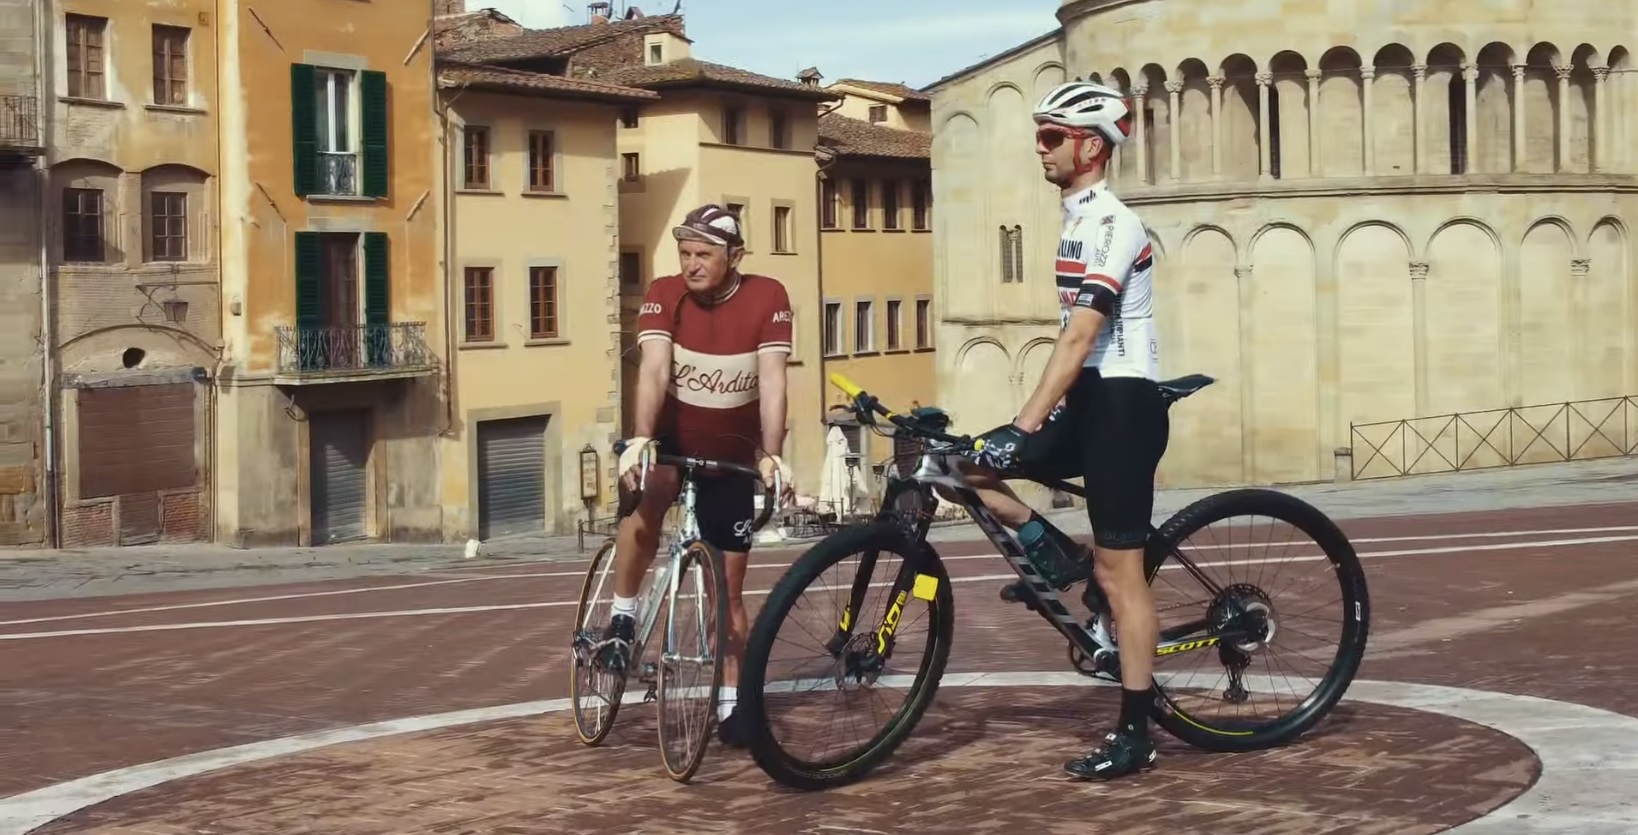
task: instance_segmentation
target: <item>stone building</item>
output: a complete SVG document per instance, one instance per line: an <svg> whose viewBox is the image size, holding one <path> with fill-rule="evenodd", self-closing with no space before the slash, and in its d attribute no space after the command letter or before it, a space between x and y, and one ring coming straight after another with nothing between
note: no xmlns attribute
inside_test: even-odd
<svg viewBox="0 0 1638 835"><path fill-rule="evenodd" d="M1435 5L1250 4L1203 15L1192 1L1072 0L1059 8L1060 29L932 84L933 116L941 395L965 431L981 431L1012 417L1041 375L1058 322L1051 267L1060 221L1056 190L1041 179L1029 111L1039 94L1069 76L1091 76L1126 91L1142 115L1135 138L1119 152L1112 187L1146 220L1158 259L1157 296L1163 373L1209 373L1220 382L1174 408L1162 480L1175 486L1330 479L1335 448L1359 445L1354 424L1621 396L1638 392L1638 289L1629 242L1638 160L1631 146L1638 86L1621 34L1634 31L1632 7L1520 3L1476 26ZM1500 430L1496 446L1518 445L1531 430ZM1612 438L1590 437L1581 455L1620 444Z"/></svg>
<svg viewBox="0 0 1638 835"><path fill-rule="evenodd" d="M4 316L0 332L0 546L38 545L47 539L46 470L42 334L42 276L45 265L41 220L43 137L42 103L50 89L40 44L49 24L40 0L0 0L0 135L0 313Z"/></svg>

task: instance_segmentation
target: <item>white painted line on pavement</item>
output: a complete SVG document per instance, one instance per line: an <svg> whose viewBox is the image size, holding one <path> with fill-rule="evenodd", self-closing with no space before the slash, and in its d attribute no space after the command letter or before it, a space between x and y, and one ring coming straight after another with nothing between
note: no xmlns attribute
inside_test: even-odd
<svg viewBox="0 0 1638 835"><path fill-rule="evenodd" d="M1355 680L1344 699L1434 713L1486 726L1517 739L1532 749L1542 766L1539 778L1521 794L1485 816L1446 831L1466 835L1552 835L1632 832L1638 825L1638 806L1628 799L1632 771L1638 768L1638 719L1576 703L1474 689L1391 681ZM532 717L570 710L570 698L478 708L357 725L224 748L109 771L0 799L0 835L25 835L60 818L127 794L229 768L290 756L336 745L487 722ZM1068 671L945 674L940 688L976 687L1113 686ZM911 676L886 676L882 686L909 686ZM1247 676L1253 689L1269 689L1266 676ZM1065 779L1061 791L1085 790ZM622 702L636 703L641 694L628 693Z"/></svg>
<svg viewBox="0 0 1638 835"><path fill-rule="evenodd" d="M0 641L195 629L272 625L376 618L463 614L526 609L567 607L577 605L577 600L506 604L492 604L457 607L442 607L236 620L159 624L22 633L0 633ZM1477 546L1456 546L1359 553L1361 559L1404 556L1464 554L1476 551L1493 551L1559 547L1632 541L1638 541L1638 536L1624 536L1503 543ZM1316 562L1327 559L1323 554L1260 559L1196 561L1195 565L1203 568L1274 563ZM1007 573L952 578L951 583L959 583L1016 579L1016 574ZM999 559L998 554L945 557L943 561ZM742 593L747 597L770 594L771 589L747 590ZM1181 566L1168 562L1161 570L1179 570ZM886 586L888 582L877 582L870 587Z"/></svg>

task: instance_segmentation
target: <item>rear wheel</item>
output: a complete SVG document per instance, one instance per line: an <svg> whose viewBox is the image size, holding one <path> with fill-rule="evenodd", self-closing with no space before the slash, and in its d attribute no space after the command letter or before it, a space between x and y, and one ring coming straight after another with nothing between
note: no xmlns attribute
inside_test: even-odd
<svg viewBox="0 0 1638 835"><path fill-rule="evenodd" d="M665 627L658 667L659 742L667 775L680 782L688 782L699 768L716 724L717 697L723 676L722 657L727 648L727 588L721 552L703 541L694 541L687 546L680 559L673 593L666 596Z"/></svg>
<svg viewBox="0 0 1638 835"><path fill-rule="evenodd" d="M1282 745L1310 729L1338 703L1357 672L1366 647L1370 610L1365 574L1350 541L1320 510L1294 496L1270 490L1244 488L1204 497L1177 512L1151 537L1145 563L1165 632L1167 611L1180 611L1186 623L1202 627L1186 637L1213 640L1203 648L1182 648L1156 657L1154 720L1165 730L1189 744L1211 751L1244 752ZM1271 544L1288 553L1299 532L1311 541L1290 562L1312 570L1314 581L1288 595L1295 584L1272 559L1247 559L1244 549ZM1259 718L1240 709L1286 686L1311 689L1286 701L1275 695L1273 708ZM1172 660L1199 663L1209 668L1205 677L1165 678L1160 668ZM1333 649L1293 649L1320 640L1327 616L1334 616L1339 639ZM1174 606L1162 605L1161 594L1176 585L1197 598ZM1227 534L1202 537L1203 531L1225 521ZM1225 717L1212 712L1232 704L1237 715ZM1290 649L1297 658L1284 660L1278 652ZM1301 674L1310 665L1314 676Z"/></svg>
<svg viewBox="0 0 1638 835"><path fill-rule="evenodd" d="M605 626L612 614L616 539L610 537L595 554L586 572L578 605L572 639L571 674L573 684L572 709L578 735L583 743L594 746L600 744L613 727L625 690L626 677L597 668L592 663Z"/></svg>

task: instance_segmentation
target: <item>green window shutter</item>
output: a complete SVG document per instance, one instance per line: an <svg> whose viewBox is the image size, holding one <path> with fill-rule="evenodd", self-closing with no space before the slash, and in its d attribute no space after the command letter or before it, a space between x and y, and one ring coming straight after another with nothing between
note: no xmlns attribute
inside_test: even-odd
<svg viewBox="0 0 1638 835"><path fill-rule="evenodd" d="M362 71L360 81L361 93L362 195L372 197L386 197L388 193L389 155L389 137L388 89L385 74L379 71Z"/></svg>
<svg viewBox="0 0 1638 835"><path fill-rule="evenodd" d="M324 325L322 278L322 261L319 232L296 232L295 237L295 330L292 347L298 370L311 370L321 367L324 356L324 339L319 330Z"/></svg>
<svg viewBox="0 0 1638 835"><path fill-rule="evenodd" d="M390 251L388 235L380 232L368 232L363 234L364 264L364 303L365 341L368 363L372 366L390 365L392 337L390 322Z"/></svg>
<svg viewBox="0 0 1638 835"><path fill-rule="evenodd" d="M315 67L303 64L291 64L291 103L293 147L294 190L297 197L304 197L315 192L318 178L318 158Z"/></svg>

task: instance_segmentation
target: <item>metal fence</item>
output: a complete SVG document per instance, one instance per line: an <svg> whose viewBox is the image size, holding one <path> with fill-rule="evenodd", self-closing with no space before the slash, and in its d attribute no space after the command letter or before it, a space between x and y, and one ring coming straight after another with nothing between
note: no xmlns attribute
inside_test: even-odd
<svg viewBox="0 0 1638 835"><path fill-rule="evenodd" d="M42 145L41 126L39 115L39 101L35 96L3 95L0 99L0 147L21 148L37 148Z"/></svg>
<svg viewBox="0 0 1638 835"><path fill-rule="evenodd" d="M277 326L278 366L280 373L359 372L377 370L406 370L435 367L435 360L425 340L426 324L420 322L311 327Z"/></svg>
<svg viewBox="0 0 1638 835"><path fill-rule="evenodd" d="M1354 480L1494 468L1528 464L1628 456L1638 452L1638 396L1621 397L1517 407L1350 425L1350 446Z"/></svg>

